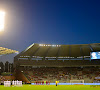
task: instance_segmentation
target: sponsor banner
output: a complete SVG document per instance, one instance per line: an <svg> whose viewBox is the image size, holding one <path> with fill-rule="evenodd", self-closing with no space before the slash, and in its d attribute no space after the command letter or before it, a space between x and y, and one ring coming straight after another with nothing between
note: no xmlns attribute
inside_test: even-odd
<svg viewBox="0 0 100 90"><path fill-rule="evenodd" d="M100 85L100 83L60 83L57 85ZM56 83L50 83L50 85L56 85ZM31 83L31 85L35 85L37 84Z"/></svg>

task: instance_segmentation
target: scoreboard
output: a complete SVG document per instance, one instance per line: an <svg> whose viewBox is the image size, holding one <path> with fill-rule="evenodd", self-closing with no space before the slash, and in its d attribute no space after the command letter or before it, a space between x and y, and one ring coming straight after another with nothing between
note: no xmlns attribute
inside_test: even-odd
<svg viewBox="0 0 100 90"><path fill-rule="evenodd" d="M100 52L91 52L90 55L91 60L94 59L100 59Z"/></svg>

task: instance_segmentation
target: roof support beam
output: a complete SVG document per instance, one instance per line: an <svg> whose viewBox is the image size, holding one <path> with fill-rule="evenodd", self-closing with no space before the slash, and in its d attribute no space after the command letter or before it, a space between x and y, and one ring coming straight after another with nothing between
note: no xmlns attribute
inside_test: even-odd
<svg viewBox="0 0 100 90"><path fill-rule="evenodd" d="M81 56L84 56L83 49L82 50L82 45L80 45L80 50Z"/></svg>
<svg viewBox="0 0 100 90"><path fill-rule="evenodd" d="M45 57L49 54L48 53L51 48L50 46L48 49L44 54L44 59L45 61Z"/></svg>
<svg viewBox="0 0 100 90"><path fill-rule="evenodd" d="M69 56L71 56L71 45L69 45Z"/></svg>
<svg viewBox="0 0 100 90"><path fill-rule="evenodd" d="M89 48L90 48L92 52L93 50L93 49L91 45L89 43Z"/></svg>
<svg viewBox="0 0 100 90"><path fill-rule="evenodd" d="M34 54L42 47L38 47L35 51L35 52L31 54L29 59L30 61L33 55L34 57Z"/></svg>
<svg viewBox="0 0 100 90"><path fill-rule="evenodd" d="M60 51L60 47L59 46L58 51L56 56L56 60L59 55Z"/></svg>

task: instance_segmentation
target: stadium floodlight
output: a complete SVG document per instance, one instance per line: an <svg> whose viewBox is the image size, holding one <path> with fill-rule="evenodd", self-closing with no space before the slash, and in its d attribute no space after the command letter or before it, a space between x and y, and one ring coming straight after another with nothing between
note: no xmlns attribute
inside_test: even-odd
<svg viewBox="0 0 100 90"><path fill-rule="evenodd" d="M59 46L58 44L57 47Z"/></svg>
<svg viewBox="0 0 100 90"><path fill-rule="evenodd" d="M59 47L61 46L60 44Z"/></svg>
<svg viewBox="0 0 100 90"><path fill-rule="evenodd" d="M57 45L52 45L54 47Z"/></svg>
<svg viewBox="0 0 100 90"><path fill-rule="evenodd" d="M39 44L39 46L43 46L43 44Z"/></svg>
<svg viewBox="0 0 100 90"><path fill-rule="evenodd" d="M0 11L0 31L3 31L4 29L4 25L5 21L4 23L5 19L5 12L4 11Z"/></svg>
<svg viewBox="0 0 100 90"><path fill-rule="evenodd" d="M47 45L50 46L52 45Z"/></svg>

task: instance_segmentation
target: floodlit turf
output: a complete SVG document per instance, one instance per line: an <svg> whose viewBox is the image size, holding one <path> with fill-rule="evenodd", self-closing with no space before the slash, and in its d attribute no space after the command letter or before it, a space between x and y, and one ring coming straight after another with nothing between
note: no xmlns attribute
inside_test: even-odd
<svg viewBox="0 0 100 90"><path fill-rule="evenodd" d="M59 86L51 85L23 85L23 87L4 87L2 84L0 87L0 90L100 90L100 86L96 86L84 85L57 85Z"/></svg>

